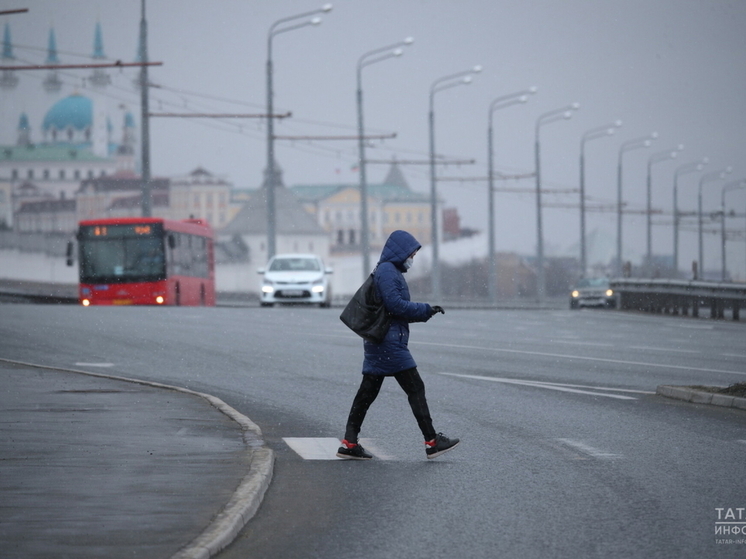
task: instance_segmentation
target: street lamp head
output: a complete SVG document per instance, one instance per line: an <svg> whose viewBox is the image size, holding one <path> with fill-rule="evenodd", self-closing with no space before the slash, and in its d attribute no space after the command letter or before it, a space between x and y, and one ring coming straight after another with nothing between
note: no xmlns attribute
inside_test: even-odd
<svg viewBox="0 0 746 559"><path fill-rule="evenodd" d="M327 3L322 6L321 10L326 13L326 12L330 12L333 8L333 6L331 3Z"/></svg>
<svg viewBox="0 0 746 559"><path fill-rule="evenodd" d="M700 163L696 165L696 170L698 171L702 171L704 168L704 164L702 163Z"/></svg>
<svg viewBox="0 0 746 559"><path fill-rule="evenodd" d="M567 111L563 114L563 118L565 119L569 119L572 118L572 111Z"/></svg>
<svg viewBox="0 0 746 559"><path fill-rule="evenodd" d="M650 134L650 139L657 139L659 134L655 131Z"/></svg>
<svg viewBox="0 0 746 559"><path fill-rule="evenodd" d="M708 164L709 162L709 157L706 156L702 158L701 163L703 166Z"/></svg>
<svg viewBox="0 0 746 559"><path fill-rule="evenodd" d="M518 100L521 103L525 103L528 101L528 97L527 95L523 95L519 97Z"/></svg>
<svg viewBox="0 0 746 559"><path fill-rule="evenodd" d="M679 144L677 147L677 151L683 151L685 147L684 144Z"/></svg>
<svg viewBox="0 0 746 559"><path fill-rule="evenodd" d="M647 148L648 147L650 147L651 143L652 143L650 139L648 139L643 142L643 146Z"/></svg>
<svg viewBox="0 0 746 559"><path fill-rule="evenodd" d="M614 122L614 125L618 128L622 127L623 121L619 119Z"/></svg>
<svg viewBox="0 0 746 559"><path fill-rule="evenodd" d="M670 158L673 159L677 158L678 154L678 152L676 151L672 151L670 154Z"/></svg>
<svg viewBox="0 0 746 559"><path fill-rule="evenodd" d="M608 128L606 132L608 136L609 135L613 135L615 133L615 129L613 128Z"/></svg>
<svg viewBox="0 0 746 559"><path fill-rule="evenodd" d="M392 51L393 56L397 56L396 57L403 55L403 51L401 48L397 48Z"/></svg>
<svg viewBox="0 0 746 559"><path fill-rule="evenodd" d="M576 102L573 102L571 106L572 110L579 110L580 107L580 103Z"/></svg>
<svg viewBox="0 0 746 559"><path fill-rule="evenodd" d="M471 76L467 76L462 79L462 83L467 85L471 83L473 80Z"/></svg>
<svg viewBox="0 0 746 559"><path fill-rule="evenodd" d="M313 25L320 25L322 21L322 18L318 17L315 17L310 20L310 24Z"/></svg>
<svg viewBox="0 0 746 559"><path fill-rule="evenodd" d="M528 90L530 94L536 94L538 90L539 89L535 86L530 86Z"/></svg>
<svg viewBox="0 0 746 559"><path fill-rule="evenodd" d="M731 174L733 169L732 166L727 166L729 167L726 167L725 171L724 171L726 175Z"/></svg>
<svg viewBox="0 0 746 559"><path fill-rule="evenodd" d="M480 73L482 70L483 69L481 65L476 65L472 68L472 72L475 73Z"/></svg>
<svg viewBox="0 0 746 559"><path fill-rule="evenodd" d="M412 36L405 38L403 42L404 42L405 45L409 45L413 44L414 40Z"/></svg>

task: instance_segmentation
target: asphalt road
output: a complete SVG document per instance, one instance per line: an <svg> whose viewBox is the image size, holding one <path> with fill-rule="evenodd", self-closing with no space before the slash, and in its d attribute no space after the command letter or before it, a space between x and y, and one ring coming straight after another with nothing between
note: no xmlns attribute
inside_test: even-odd
<svg viewBox="0 0 746 559"><path fill-rule="evenodd" d="M387 380L363 427L362 435L377 458L365 463L323 459L331 438L342 438L347 413L359 381L362 343L339 322L337 309L275 308L84 308L68 306L0 305L0 357L29 362L97 371L167 383L214 394L259 424L277 456L274 480L257 515L219 559L245 558L418 557L741 557L746 551L746 536L715 535L719 509L746 508L746 412L664 399L653 394L658 384L729 384L746 380L746 324L602 311L498 311L450 310L425 324L413 325L410 346L425 381L436 429L463 439L460 447L436 460L426 461L423 443L404 396L395 381ZM315 448L322 459L308 459Z"/></svg>

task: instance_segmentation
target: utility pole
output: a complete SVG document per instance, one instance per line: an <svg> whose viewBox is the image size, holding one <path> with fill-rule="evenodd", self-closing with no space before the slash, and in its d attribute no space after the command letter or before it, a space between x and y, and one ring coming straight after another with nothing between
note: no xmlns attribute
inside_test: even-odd
<svg viewBox="0 0 746 559"><path fill-rule="evenodd" d="M152 206L150 164L149 110L148 87L149 89L147 65L148 60L147 45L147 24L145 14L145 0L141 0L140 42L139 49L142 66L140 72L141 116L141 156L142 160L141 211L143 217L152 217Z"/></svg>

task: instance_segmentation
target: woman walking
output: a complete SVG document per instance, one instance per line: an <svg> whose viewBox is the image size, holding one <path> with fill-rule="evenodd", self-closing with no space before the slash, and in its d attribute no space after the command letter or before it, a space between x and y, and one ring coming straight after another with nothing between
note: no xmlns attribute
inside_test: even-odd
<svg viewBox="0 0 746 559"><path fill-rule="evenodd" d="M369 407L377 397L385 377L393 376L408 396L410 406L425 440L427 459L434 458L455 447L460 441L456 438L450 439L434 430L425 394L425 386L417 370L416 364L408 348L409 322L426 322L438 312L445 314L442 307L411 301L408 287L403 275L412 266L414 257L421 246L411 234L398 229L390 235L382 251L380 259L374 273L374 283L386 309L392 316L391 326L384 340L378 344L364 340L363 380L352 404L348 419L344 439L337 453L338 458L366 460L373 458L358 441L358 436Z"/></svg>

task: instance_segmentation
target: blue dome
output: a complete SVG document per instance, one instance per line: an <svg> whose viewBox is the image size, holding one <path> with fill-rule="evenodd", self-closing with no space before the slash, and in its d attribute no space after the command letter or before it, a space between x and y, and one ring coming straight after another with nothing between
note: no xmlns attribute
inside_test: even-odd
<svg viewBox="0 0 746 559"><path fill-rule="evenodd" d="M78 94L74 94L55 103L47 113L43 122L43 130L46 131L52 129L63 130L71 127L77 130L84 130L93 126L93 104L91 99Z"/></svg>

